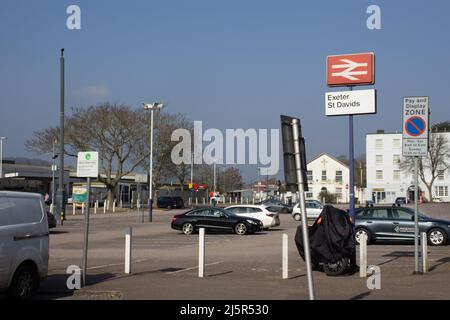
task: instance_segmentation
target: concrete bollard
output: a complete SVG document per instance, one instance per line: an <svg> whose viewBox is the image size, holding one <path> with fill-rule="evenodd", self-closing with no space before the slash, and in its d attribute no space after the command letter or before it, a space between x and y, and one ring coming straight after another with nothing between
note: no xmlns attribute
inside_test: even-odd
<svg viewBox="0 0 450 320"><path fill-rule="evenodd" d="M116 200L114 200L113 203L113 213L115 213L116 209Z"/></svg>
<svg viewBox="0 0 450 320"><path fill-rule="evenodd" d="M122 208L123 208L123 203L122 198L119 203L119 207Z"/></svg>
<svg viewBox="0 0 450 320"><path fill-rule="evenodd" d="M103 213L106 213L107 204L107 200L104 200L103 211Z"/></svg>
<svg viewBox="0 0 450 320"><path fill-rule="evenodd" d="M95 202L94 205L94 214L97 214L97 202Z"/></svg>
<svg viewBox="0 0 450 320"><path fill-rule="evenodd" d="M204 197L203 199L203 205L207 204L206 203L206 199Z"/></svg>
<svg viewBox="0 0 450 320"><path fill-rule="evenodd" d="M253 197L252 199L252 203L254 206L255 202L255 199Z"/></svg>
<svg viewBox="0 0 450 320"><path fill-rule="evenodd" d="M85 204L86 203L82 202L82 215L84 215L85 211Z"/></svg>
<svg viewBox="0 0 450 320"><path fill-rule="evenodd" d="M360 235L360 241L359 245L360 253L360 277L363 278L367 277L367 236L365 233Z"/></svg>
<svg viewBox="0 0 450 320"><path fill-rule="evenodd" d="M199 255L198 260L199 258L198 264L199 262L198 270L198 274L199 278L203 278L204 277L205 257L205 244L204 240L205 236L205 230L204 228L200 228L199 231Z"/></svg>
<svg viewBox="0 0 450 320"><path fill-rule="evenodd" d="M283 234L282 239L282 279L288 279L288 236L287 234Z"/></svg>
<svg viewBox="0 0 450 320"><path fill-rule="evenodd" d="M427 234L424 232L421 233L421 238L422 256L422 273L428 273L429 270L428 265L428 251Z"/></svg>
<svg viewBox="0 0 450 320"><path fill-rule="evenodd" d="M239 198L235 197L235 204L238 204L238 199Z"/></svg>
<svg viewBox="0 0 450 320"><path fill-rule="evenodd" d="M196 207L198 204L198 198L196 196Z"/></svg>
<svg viewBox="0 0 450 320"><path fill-rule="evenodd" d="M74 202L72 206L73 215L77 214L76 213L76 205Z"/></svg>
<svg viewBox="0 0 450 320"><path fill-rule="evenodd" d="M128 227L125 231L125 274L131 274L131 269L132 249L132 227Z"/></svg>

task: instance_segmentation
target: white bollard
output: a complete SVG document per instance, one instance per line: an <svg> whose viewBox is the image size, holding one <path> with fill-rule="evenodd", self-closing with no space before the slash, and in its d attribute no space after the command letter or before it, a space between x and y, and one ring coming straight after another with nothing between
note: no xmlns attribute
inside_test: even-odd
<svg viewBox="0 0 450 320"><path fill-rule="evenodd" d="M82 202L82 215L84 215L85 211L85 204L86 203Z"/></svg>
<svg viewBox="0 0 450 320"><path fill-rule="evenodd" d="M288 236L287 234L283 234L282 239L282 278L284 279L288 279Z"/></svg>
<svg viewBox="0 0 450 320"><path fill-rule="evenodd" d="M360 235L360 241L359 245L360 249L360 277L363 278L367 277L367 235L364 233Z"/></svg>
<svg viewBox="0 0 450 320"><path fill-rule="evenodd" d="M247 206L249 202L249 201L247 196L246 201Z"/></svg>
<svg viewBox="0 0 450 320"><path fill-rule="evenodd" d="M119 206L121 207L119 208L123 208L123 202L121 198L120 202Z"/></svg>
<svg viewBox="0 0 450 320"><path fill-rule="evenodd" d="M255 199L253 197L252 199L252 203L254 206L255 202Z"/></svg>
<svg viewBox="0 0 450 320"><path fill-rule="evenodd" d="M50 204L50 211L53 215L54 214L53 209L54 211L54 207L53 204L54 203Z"/></svg>
<svg viewBox="0 0 450 320"><path fill-rule="evenodd" d="M240 200L241 204L243 204L243 197L241 197Z"/></svg>
<svg viewBox="0 0 450 320"><path fill-rule="evenodd" d="M206 199L204 197L203 199L203 205L207 204L206 203Z"/></svg>
<svg viewBox="0 0 450 320"><path fill-rule="evenodd" d="M103 211L103 213L106 213L106 210L107 200L104 200Z"/></svg>
<svg viewBox="0 0 450 320"><path fill-rule="evenodd" d="M73 215L77 214L76 213L76 205L77 204L73 203L73 207L72 212L73 210Z"/></svg>
<svg viewBox="0 0 450 320"><path fill-rule="evenodd" d="M235 197L235 204L238 204L238 199L239 198Z"/></svg>
<svg viewBox="0 0 450 320"><path fill-rule="evenodd" d="M97 214L97 202L95 202L94 205L94 214Z"/></svg>
<svg viewBox="0 0 450 320"><path fill-rule="evenodd" d="M125 231L125 273L127 274L131 274L131 270L132 248L132 227L128 227Z"/></svg>
<svg viewBox="0 0 450 320"><path fill-rule="evenodd" d="M424 232L422 232L421 235L422 254L422 273L428 273L429 268L428 267L428 251L427 234Z"/></svg>
<svg viewBox="0 0 450 320"><path fill-rule="evenodd" d="M198 198L196 196L196 207L198 204Z"/></svg>
<svg viewBox="0 0 450 320"><path fill-rule="evenodd" d="M198 260L199 265L198 269L199 269L198 274L199 278L203 278L204 276L205 256L205 245L204 241L205 235L205 230L204 228L200 228L199 231L199 262Z"/></svg>
<svg viewBox="0 0 450 320"><path fill-rule="evenodd" d="M113 203L113 213L115 213L116 205L116 200L114 200Z"/></svg>

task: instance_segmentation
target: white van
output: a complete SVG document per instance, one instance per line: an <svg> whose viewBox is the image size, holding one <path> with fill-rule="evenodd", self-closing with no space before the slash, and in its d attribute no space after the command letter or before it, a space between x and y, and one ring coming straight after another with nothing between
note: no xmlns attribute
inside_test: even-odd
<svg viewBox="0 0 450 320"><path fill-rule="evenodd" d="M6 292L11 298L20 299L30 299L39 286L40 281L47 277L49 254L49 232L46 211L42 195L38 194L18 192L0 191L0 292Z"/></svg>

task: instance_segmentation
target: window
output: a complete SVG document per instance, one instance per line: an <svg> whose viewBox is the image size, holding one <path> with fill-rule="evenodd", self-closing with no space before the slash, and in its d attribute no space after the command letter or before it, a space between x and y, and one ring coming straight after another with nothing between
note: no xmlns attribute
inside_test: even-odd
<svg viewBox="0 0 450 320"><path fill-rule="evenodd" d="M381 165L383 164L383 155L376 155L376 164Z"/></svg>
<svg viewBox="0 0 450 320"><path fill-rule="evenodd" d="M342 172L341 170L337 170L336 172L335 181L339 183L342 183Z"/></svg>
<svg viewBox="0 0 450 320"><path fill-rule="evenodd" d="M313 181L313 174L312 170L308 170L307 173L307 180L310 181L308 182Z"/></svg>
<svg viewBox="0 0 450 320"><path fill-rule="evenodd" d="M322 170L322 181L326 181L327 179L327 175L326 170Z"/></svg>
<svg viewBox="0 0 450 320"><path fill-rule="evenodd" d="M335 190L337 198L340 199L342 199L342 188L339 187L338 186Z"/></svg>
<svg viewBox="0 0 450 320"><path fill-rule="evenodd" d="M35 198L7 197L0 197L0 226L26 224L40 222L43 217L43 211L39 199Z"/></svg>
<svg viewBox="0 0 450 320"><path fill-rule="evenodd" d="M313 193L311 192L307 192L306 194L306 198L310 199L313 198Z"/></svg>
<svg viewBox="0 0 450 320"><path fill-rule="evenodd" d="M405 210L397 209L392 209L392 218L395 220L402 220L411 221L412 217L412 214L409 212Z"/></svg>
<svg viewBox="0 0 450 320"><path fill-rule="evenodd" d="M400 170L394 170L393 173L393 180L396 181L400 181Z"/></svg>
<svg viewBox="0 0 450 320"><path fill-rule="evenodd" d="M376 143L375 145L376 149L382 149L383 147L383 140L381 139L376 139Z"/></svg>
<svg viewBox="0 0 450 320"><path fill-rule="evenodd" d="M373 219L388 219L388 213L386 209L365 209L363 213L358 213L357 217L359 218L368 219L368 218Z"/></svg>
<svg viewBox="0 0 450 320"><path fill-rule="evenodd" d="M400 164L400 155L394 154L393 157L393 164L396 165Z"/></svg>
<svg viewBox="0 0 450 320"><path fill-rule="evenodd" d="M395 148L400 148L401 146L401 140L399 139L393 139L392 143L392 147Z"/></svg>
<svg viewBox="0 0 450 320"><path fill-rule="evenodd" d="M448 197L448 186L435 186L435 196L438 197Z"/></svg>
<svg viewBox="0 0 450 320"><path fill-rule="evenodd" d="M438 174L437 176L438 180L444 180L444 176L445 170L438 170Z"/></svg>
<svg viewBox="0 0 450 320"><path fill-rule="evenodd" d="M383 180L383 171L381 170L376 170L376 180Z"/></svg>

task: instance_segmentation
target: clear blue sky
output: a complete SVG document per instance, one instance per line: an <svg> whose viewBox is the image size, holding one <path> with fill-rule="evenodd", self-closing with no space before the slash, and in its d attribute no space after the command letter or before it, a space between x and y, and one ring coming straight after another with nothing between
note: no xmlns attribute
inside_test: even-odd
<svg viewBox="0 0 450 320"><path fill-rule="evenodd" d="M87 1L32 1L2 0L0 4L0 135L9 136L4 156L36 156L25 151L24 142L36 129L58 124L59 96L59 48L66 48L66 107L91 105L106 101L123 102L139 108L144 101L163 100L169 102L170 112L185 112L191 120L203 120L204 126L218 128L279 128L279 114L286 114L301 117L309 159L322 151L337 155L348 154L347 119L342 117L328 118L324 116L323 95L328 89L325 83L325 57L330 54L373 51L376 55L376 88L378 92L378 115L355 117L355 155L365 152L365 134L380 129L390 131L401 130L402 97L409 95L429 95L433 122L450 119L447 95L450 87L450 40L450 1L371 1L357 0L335 1L267 1L262 0L120 1L103 0ZM82 12L82 30L72 32L66 28L66 7L71 4L80 5ZM369 4L380 5L382 15L382 30L368 30L366 26L366 10ZM256 169L247 169L246 178L256 177Z"/></svg>

